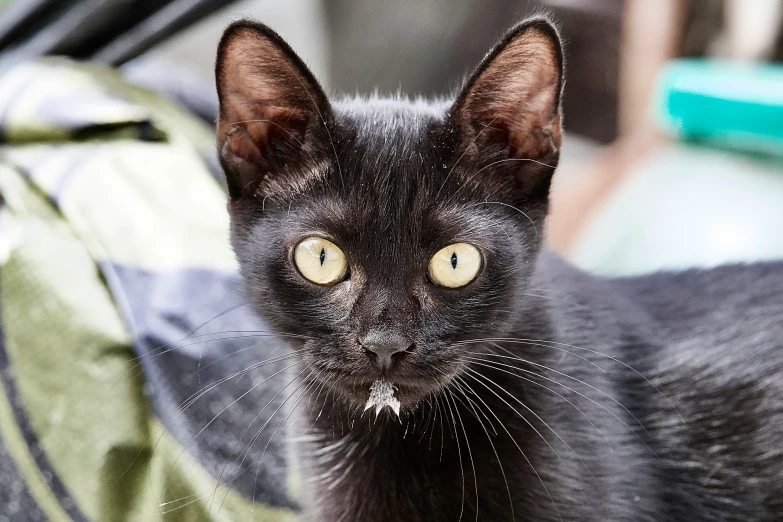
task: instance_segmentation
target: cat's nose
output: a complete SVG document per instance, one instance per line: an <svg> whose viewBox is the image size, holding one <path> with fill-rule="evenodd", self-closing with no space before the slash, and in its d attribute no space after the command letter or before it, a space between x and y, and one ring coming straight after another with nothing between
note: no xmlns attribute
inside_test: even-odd
<svg viewBox="0 0 783 522"><path fill-rule="evenodd" d="M414 344L407 339L400 335L379 332L369 334L360 340L360 344L364 348L365 352L373 358L381 371L385 371L391 369L391 367L413 349Z"/></svg>

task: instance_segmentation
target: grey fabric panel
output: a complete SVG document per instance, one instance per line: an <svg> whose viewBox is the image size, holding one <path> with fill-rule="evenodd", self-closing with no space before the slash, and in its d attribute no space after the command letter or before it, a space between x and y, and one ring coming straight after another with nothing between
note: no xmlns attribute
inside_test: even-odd
<svg viewBox="0 0 783 522"><path fill-rule="evenodd" d="M279 393L290 380L289 372L271 376L292 363L281 361L263 366L216 386L182 412L179 406L205 388L252 365L285 352L281 342L270 336L252 337L236 332L257 332L269 330L244 303L238 276L201 269L184 269L173 272L156 273L117 264L103 263L101 268L132 333L147 383L145 389L156 415L172 434L215 478L228 482L244 496L275 506L295 508L286 493L286 439L283 428L272 438L286 408L282 409L251 445L251 440L286 399L288 390Z"/></svg>
<svg viewBox="0 0 783 522"><path fill-rule="evenodd" d="M11 455L0 438L0 522L28 522L45 521L46 517L30 494L24 481L20 476L15 466Z"/></svg>

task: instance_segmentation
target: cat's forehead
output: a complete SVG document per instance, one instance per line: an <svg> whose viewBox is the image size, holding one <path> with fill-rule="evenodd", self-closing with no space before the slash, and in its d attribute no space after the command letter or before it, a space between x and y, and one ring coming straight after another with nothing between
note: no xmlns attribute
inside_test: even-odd
<svg viewBox="0 0 783 522"><path fill-rule="evenodd" d="M387 234L393 229L400 235L418 235L424 228L447 229L455 227L470 230L468 223L482 213L476 206L469 187L463 185L454 169L454 150L442 147L441 132L450 104L449 100L433 100L373 97L344 99L334 102L334 112L340 128L335 135L334 161L329 161L329 170L320 187L315 188L313 195L318 202L311 207L313 222L336 224L342 229L347 222L353 228Z"/></svg>
<svg viewBox="0 0 783 522"><path fill-rule="evenodd" d="M339 121L353 133L355 138L354 145L380 153L408 152L422 146L427 146L426 139L429 130L443 122L449 106L448 100L428 100L419 98L411 99L401 96L397 97L347 98L335 102L334 109Z"/></svg>
<svg viewBox="0 0 783 522"><path fill-rule="evenodd" d="M389 274L407 270L423 255L427 257L448 244L466 242L486 250L494 249L498 239L503 240L513 228L504 228L503 220L498 218L498 207L479 201L453 201L434 205L429 196L413 190L403 195L404 188L398 187L385 192L373 188L365 191L362 197L343 197L332 194L320 194L295 210L287 224L287 232L293 238L315 235L323 235L336 243L354 259L362 259L374 261L395 259L393 266L383 265Z"/></svg>
<svg viewBox="0 0 783 522"><path fill-rule="evenodd" d="M364 197L382 197L410 203L412 197L418 194L419 198L426 196L443 166L443 151L437 145L437 135L445 120L448 106L445 102L399 97L386 98L375 97L343 99L335 103L334 110L338 127L337 136L336 158L333 167L341 185L345 187L345 191Z"/></svg>
<svg viewBox="0 0 783 522"><path fill-rule="evenodd" d="M498 226L502 221L503 208L472 197L463 198L442 183L442 177L431 178L415 165L408 164L391 168L359 169L344 166L345 184L341 181L337 169L333 173L334 177L327 190L316 192L299 207L290 232L295 235L305 235L316 232L321 233L353 251L374 254L384 253L403 262L407 255L419 256L417 250L410 251L407 247L438 244L442 246L456 242L465 242L488 247L500 230Z"/></svg>
<svg viewBox="0 0 783 522"><path fill-rule="evenodd" d="M411 98L403 95L391 96L379 96L375 95L370 97L357 96L339 98L333 101L332 105L336 113L350 119L367 130L378 127L379 123L394 123L404 127L407 123L407 128L414 128L422 122L431 121L442 121L453 100L449 98Z"/></svg>

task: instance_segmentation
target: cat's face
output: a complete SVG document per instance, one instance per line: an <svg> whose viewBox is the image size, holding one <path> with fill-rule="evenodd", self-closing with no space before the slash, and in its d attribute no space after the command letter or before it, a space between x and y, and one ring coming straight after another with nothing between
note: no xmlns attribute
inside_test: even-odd
<svg viewBox="0 0 783 522"><path fill-rule="evenodd" d="M217 76L221 107L217 141L229 188L233 244L253 303L274 327L305 355L309 371L351 404L365 404L372 383L380 379L391 382L403 407L410 407L460 374L462 354L478 346L464 341L503 336L519 318L515 313L540 246L551 176L557 163L560 141L560 99L562 87L562 57L558 35L548 22L536 19L517 26L490 53L453 103L378 99L329 102L317 82L288 46L267 27L248 22L235 23L225 33L218 54Z"/></svg>

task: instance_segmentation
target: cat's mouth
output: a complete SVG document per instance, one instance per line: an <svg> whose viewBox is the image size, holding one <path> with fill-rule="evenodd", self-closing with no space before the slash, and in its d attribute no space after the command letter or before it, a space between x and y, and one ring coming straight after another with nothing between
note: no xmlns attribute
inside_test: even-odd
<svg viewBox="0 0 783 522"><path fill-rule="evenodd" d="M364 411L368 409L374 411L379 407L390 412L398 408L401 412L414 410L423 401L445 388L460 371L461 365L455 360L428 361L426 366L411 358L389 368L381 369L374 365L366 364L360 359L353 359L351 365L316 359L317 374L327 390L330 389L353 406Z"/></svg>

